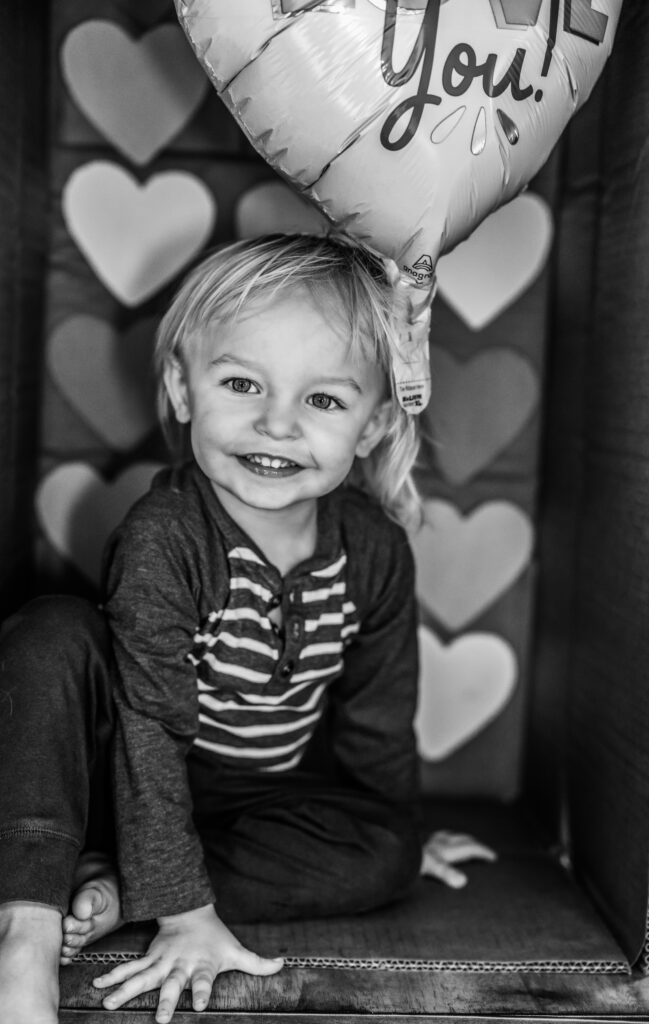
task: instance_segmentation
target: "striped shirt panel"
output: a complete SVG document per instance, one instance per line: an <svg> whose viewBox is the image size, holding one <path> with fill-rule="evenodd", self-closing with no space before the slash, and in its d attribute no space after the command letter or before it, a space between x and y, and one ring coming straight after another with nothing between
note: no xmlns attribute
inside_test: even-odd
<svg viewBox="0 0 649 1024"><path fill-rule="evenodd" d="M196 669L199 707L199 729L195 744L222 762L259 771L284 771L297 766L324 710L328 686L342 673L344 650L360 627L357 609L347 595L347 558L344 552L324 568L312 571L289 596L289 607L284 626L287 637L294 623L300 622L302 640L288 669L279 669L284 643L273 627L269 611L278 601L268 584L267 566L252 549L236 546L229 551L230 589L226 607L211 613L195 633L193 647L188 657Z"/></svg>

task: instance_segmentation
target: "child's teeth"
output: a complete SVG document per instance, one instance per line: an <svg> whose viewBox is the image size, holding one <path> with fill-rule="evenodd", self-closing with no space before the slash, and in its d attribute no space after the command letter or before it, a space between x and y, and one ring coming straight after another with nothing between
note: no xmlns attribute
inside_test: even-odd
<svg viewBox="0 0 649 1024"><path fill-rule="evenodd" d="M278 458L272 458L265 456L257 455L249 456L250 460L267 468L279 469L293 464L290 461Z"/></svg>

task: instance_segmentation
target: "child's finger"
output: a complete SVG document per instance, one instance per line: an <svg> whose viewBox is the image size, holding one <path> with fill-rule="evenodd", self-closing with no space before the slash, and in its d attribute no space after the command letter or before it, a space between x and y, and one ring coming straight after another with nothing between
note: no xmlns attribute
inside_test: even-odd
<svg viewBox="0 0 649 1024"><path fill-rule="evenodd" d="M434 855L438 856L448 862L459 862L463 860L480 859L491 861L497 859L497 854L485 844L480 842L470 835L466 834L454 833L447 831L440 831L434 833L427 841L424 846L424 852L429 851Z"/></svg>
<svg viewBox="0 0 649 1024"><path fill-rule="evenodd" d="M151 954L139 959L122 963L107 973L94 978L92 983L96 987L101 988L110 987L116 985L138 973L150 966L154 962Z"/></svg>
<svg viewBox="0 0 649 1024"><path fill-rule="evenodd" d="M459 848L474 847L492 852L488 846L475 838L473 835L460 833L451 833L444 835L443 840L444 846L449 849Z"/></svg>
<svg viewBox="0 0 649 1024"><path fill-rule="evenodd" d="M476 859L488 861L495 861L498 855L489 847L476 841L472 841L462 845L446 849L443 855L448 863L456 863Z"/></svg>
<svg viewBox="0 0 649 1024"><path fill-rule="evenodd" d="M239 970L252 975L258 975L267 976L278 972L283 966L283 958L264 958L253 952L242 947L239 954L233 963L231 969Z"/></svg>
<svg viewBox="0 0 649 1024"><path fill-rule="evenodd" d="M192 1006L194 1010L199 1011L203 1010L207 1006L212 991L214 980L214 976L208 971L203 970L195 973L192 978Z"/></svg>
<svg viewBox="0 0 649 1024"><path fill-rule="evenodd" d="M189 980L187 973L177 967L172 969L161 985L155 1020L160 1024L166 1024L170 1021L177 1006L179 999Z"/></svg>
<svg viewBox="0 0 649 1024"><path fill-rule="evenodd" d="M422 859L421 874L425 876L433 877L452 888L457 889L464 887L467 883L467 878L465 874L454 867L441 858L426 850Z"/></svg>
<svg viewBox="0 0 649 1024"><path fill-rule="evenodd" d="M447 830L438 830L431 834L425 844L426 848L431 847L440 851L453 848L459 845L465 845L476 841L472 835L463 833L458 833Z"/></svg>
<svg viewBox="0 0 649 1024"><path fill-rule="evenodd" d="M103 1005L106 1009L116 1009L133 998L143 993L159 988L165 977L165 972L160 962L157 962L123 982L116 990L104 998Z"/></svg>

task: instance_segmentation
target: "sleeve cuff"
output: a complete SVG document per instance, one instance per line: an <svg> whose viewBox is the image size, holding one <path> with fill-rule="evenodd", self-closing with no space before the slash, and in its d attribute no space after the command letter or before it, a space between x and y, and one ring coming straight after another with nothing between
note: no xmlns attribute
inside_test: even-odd
<svg viewBox="0 0 649 1024"><path fill-rule="evenodd" d="M130 893L126 890L122 892L122 915L125 922L135 922L152 920L161 917L187 912L215 902L215 896L210 883L191 886L168 886L164 888L151 888L139 893Z"/></svg>

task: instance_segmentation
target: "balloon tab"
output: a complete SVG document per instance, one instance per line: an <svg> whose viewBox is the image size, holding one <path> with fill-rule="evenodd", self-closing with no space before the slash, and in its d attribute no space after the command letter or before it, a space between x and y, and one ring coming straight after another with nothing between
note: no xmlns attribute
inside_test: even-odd
<svg viewBox="0 0 649 1024"><path fill-rule="evenodd" d="M422 412L427 405L430 398L431 387L430 377L417 380L403 380L395 382L395 389L399 403L404 410L410 414L416 415Z"/></svg>
<svg viewBox="0 0 649 1024"><path fill-rule="evenodd" d="M434 288L435 283L434 274L434 265L432 255L423 252L416 261L410 265L404 263L402 266L402 273L406 274L413 284L419 287L430 288Z"/></svg>
<svg viewBox="0 0 649 1024"><path fill-rule="evenodd" d="M400 405L409 414L419 414L428 404L431 393L431 380L429 338L429 332L434 285L422 300L421 291L413 286L410 282L401 278L396 285L397 290L401 291L405 301L405 314L392 356L392 364L395 392Z"/></svg>
<svg viewBox="0 0 649 1024"><path fill-rule="evenodd" d="M426 274L427 288L422 288L420 282L412 279L409 268L404 267L401 271L394 260L384 257L384 265L395 295L395 304L398 311L398 325L392 350L392 367L394 390L400 405L409 414L418 414L427 406L431 393L431 382L429 336L432 303L436 290L436 281L432 259L426 255L418 260Z"/></svg>

